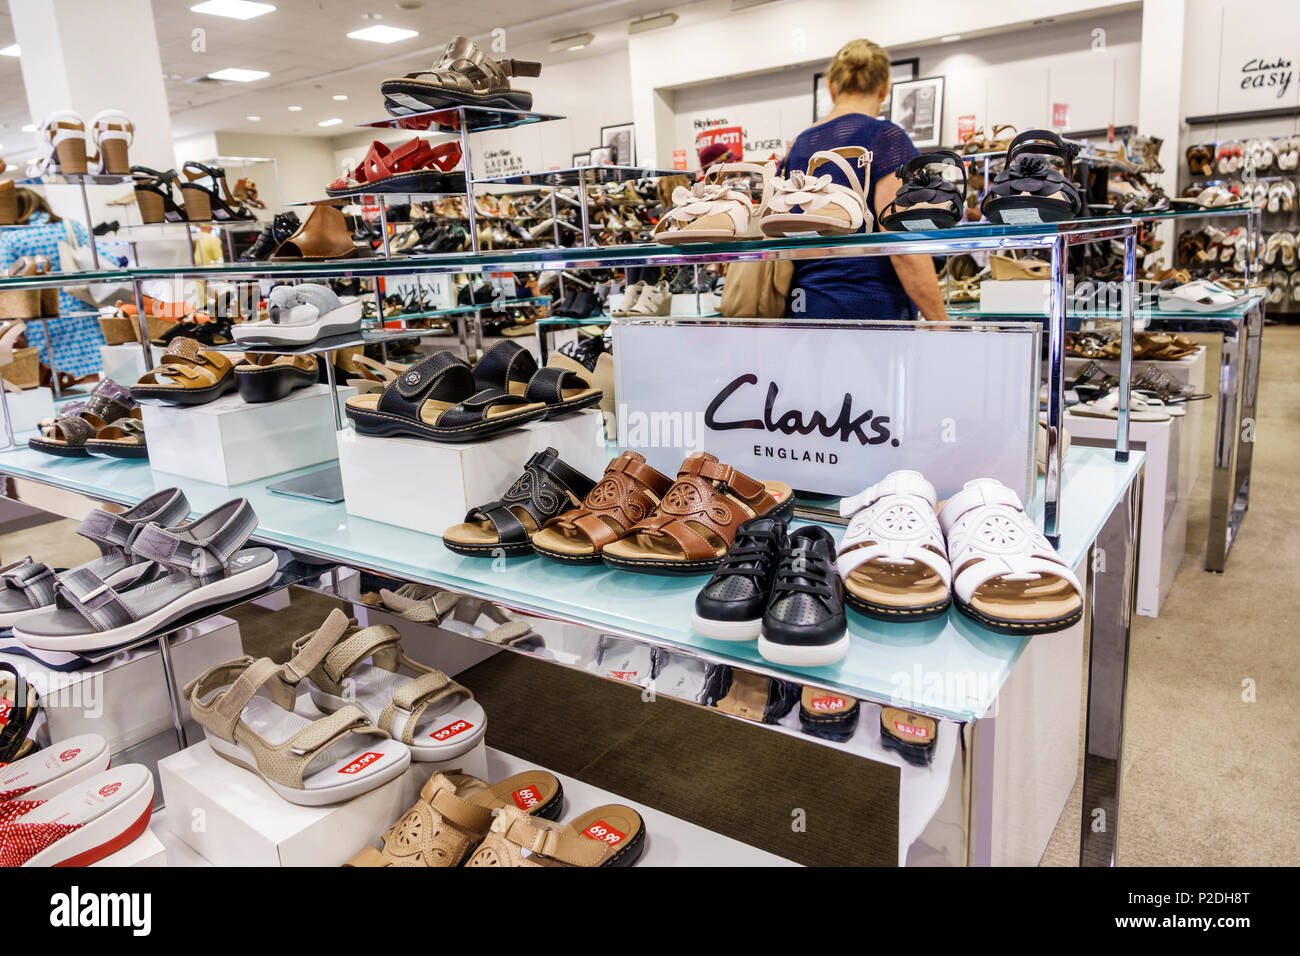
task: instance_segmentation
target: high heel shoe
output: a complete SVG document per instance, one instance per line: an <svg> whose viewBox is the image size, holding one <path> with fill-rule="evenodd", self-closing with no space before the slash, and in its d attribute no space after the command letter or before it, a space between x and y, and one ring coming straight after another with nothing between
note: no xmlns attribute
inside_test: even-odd
<svg viewBox="0 0 1300 956"><path fill-rule="evenodd" d="M72 111L57 111L48 115L41 125L42 145L46 155L41 165L41 175L58 172L67 175L83 174L87 172L86 137L85 125L80 115Z"/></svg>
<svg viewBox="0 0 1300 956"><path fill-rule="evenodd" d="M225 169L191 161L181 167L187 180L180 183L185 210L190 222L218 221L252 221L255 216L231 195L225 176ZM207 178L213 184L207 187L199 182Z"/></svg>
<svg viewBox="0 0 1300 956"><path fill-rule="evenodd" d="M133 141L134 128L129 118L121 110L104 110L92 117L90 130L97 152L93 160L94 171L99 174L126 175L132 172L128 157L128 148Z"/></svg>
<svg viewBox="0 0 1300 956"><path fill-rule="evenodd" d="M185 210L176 204L173 197L172 184L178 178L174 169L162 172L144 166L133 166L129 168L133 175L136 202L141 214L143 222L147 224L184 222L188 218Z"/></svg>

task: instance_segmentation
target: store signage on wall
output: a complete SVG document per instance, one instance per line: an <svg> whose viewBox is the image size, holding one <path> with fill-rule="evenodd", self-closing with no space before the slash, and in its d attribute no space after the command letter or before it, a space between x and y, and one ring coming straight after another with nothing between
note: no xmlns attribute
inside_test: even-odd
<svg viewBox="0 0 1300 956"><path fill-rule="evenodd" d="M1069 125L1069 104L1059 103L1054 103L1052 109L1052 126L1056 129L1066 129Z"/></svg>
<svg viewBox="0 0 1300 956"><path fill-rule="evenodd" d="M687 153L685 149L677 149L673 151L673 163L672 168L676 170L688 170Z"/></svg>
<svg viewBox="0 0 1300 956"><path fill-rule="evenodd" d="M729 126L725 127L717 127L700 132L696 138L696 145L697 151L714 143L720 143L729 147L734 154L742 156L744 149L744 132L742 126Z"/></svg>
<svg viewBox="0 0 1300 956"><path fill-rule="evenodd" d="M976 116L972 114L957 117L957 143L963 143L974 133L976 122Z"/></svg>
<svg viewBox="0 0 1300 956"><path fill-rule="evenodd" d="M1274 57L1254 57L1246 61L1240 69L1239 85L1241 90L1266 90L1274 93L1277 100L1285 97L1293 82L1294 76L1292 61L1282 56Z"/></svg>
<svg viewBox="0 0 1300 956"><path fill-rule="evenodd" d="M484 163L485 177L495 177L520 174L525 171L524 159L509 148L498 148L485 151L484 156Z"/></svg>
<svg viewBox="0 0 1300 956"><path fill-rule="evenodd" d="M615 323L614 331L619 393L619 446L642 452L653 466L672 475L687 453L706 450L755 479L784 481L801 490L839 496L854 494L892 470L909 467L923 472L946 498L973 477L995 477L1027 498L1032 492L1034 430L1037 407L1037 335L1030 324L977 331L962 327L918 331L865 323L856 328L798 327L791 325L647 325Z"/></svg>

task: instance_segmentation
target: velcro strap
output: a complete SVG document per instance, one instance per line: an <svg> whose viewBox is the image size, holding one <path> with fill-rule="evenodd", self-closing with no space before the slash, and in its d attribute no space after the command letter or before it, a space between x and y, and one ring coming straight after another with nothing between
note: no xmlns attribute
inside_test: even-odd
<svg viewBox="0 0 1300 956"><path fill-rule="evenodd" d="M351 623L349 617L340 609L334 608L320 627L314 632L301 638L293 644L294 657L283 665L284 676L287 681L295 684L303 679L319 666L346 631Z"/></svg>
<svg viewBox="0 0 1300 956"><path fill-rule="evenodd" d="M994 479L977 479L967 483L962 490L947 500L939 516L941 525L946 536L964 513L981 506L1004 505L1011 507L1018 511L1023 510L1020 500L1014 492Z"/></svg>
<svg viewBox="0 0 1300 956"><path fill-rule="evenodd" d="M44 607L55 602L55 576L53 571L48 565L26 558L21 562L16 563L0 571L0 578L6 586L22 591L27 598L32 608Z"/></svg>
<svg viewBox="0 0 1300 956"><path fill-rule="evenodd" d="M527 404L530 400L522 396L509 394L498 388L492 387L477 392L469 397L462 400L458 404L467 409L482 408L486 409L498 405L520 405Z"/></svg>
<svg viewBox="0 0 1300 956"><path fill-rule="evenodd" d="M206 583L221 577L228 561L243 545L257 526L257 518L246 499L234 499L192 523L176 529L167 529L151 522L142 529L131 544L133 554L146 560L151 560L172 569L187 571Z"/></svg>
<svg viewBox="0 0 1300 956"><path fill-rule="evenodd" d="M408 711L413 710L417 704L426 698L440 693L448 689L468 694L469 692L451 680L447 675L440 671L432 671L409 681L398 688L392 699L392 703L395 707Z"/></svg>
<svg viewBox="0 0 1300 956"><path fill-rule="evenodd" d="M608 464L606 470L621 473L647 486L657 497L662 497L671 485L673 481L647 464L643 456L635 452L624 452Z"/></svg>
<svg viewBox="0 0 1300 956"><path fill-rule="evenodd" d="M358 727L367 727L371 726L367 717L357 706L349 704L330 715L314 722L288 739L282 746L297 755L307 755L312 754Z"/></svg>
<svg viewBox="0 0 1300 956"><path fill-rule="evenodd" d="M76 610L98 631L107 631L134 622L134 617L121 601L118 593L92 572L82 569L74 569L59 576L56 580L56 602Z"/></svg>
<svg viewBox="0 0 1300 956"><path fill-rule="evenodd" d="M411 401L418 397L428 397L423 394L432 389L440 379L448 377L462 378L472 381L473 375L468 366L453 353L444 351L436 354L396 377L391 386L404 398Z"/></svg>
<svg viewBox="0 0 1300 956"><path fill-rule="evenodd" d="M124 551L137 529L137 525L119 516L100 509L90 513L78 527L77 533L95 543L104 555Z"/></svg>
<svg viewBox="0 0 1300 956"><path fill-rule="evenodd" d="M359 630L334 646L326 655L322 665L327 677L336 683L340 682L360 662L371 656L381 648L398 645L402 637L396 628L386 625L373 625Z"/></svg>
<svg viewBox="0 0 1300 956"><path fill-rule="evenodd" d="M517 77L540 77L541 63L536 61L506 59L499 61L500 68L506 76Z"/></svg>
<svg viewBox="0 0 1300 956"><path fill-rule="evenodd" d="M526 850L573 866L588 867L598 865L605 855L606 847L603 843L558 829L538 826L520 813L511 820L504 834L508 841Z"/></svg>
<svg viewBox="0 0 1300 956"><path fill-rule="evenodd" d="M510 381L527 382L538 372L537 363L530 352L513 342L506 341L498 344L487 351L474 367L474 379L480 389L491 388L507 388Z"/></svg>
<svg viewBox="0 0 1300 956"><path fill-rule="evenodd" d="M573 371L552 366L548 366L537 371L529 380L525 393L525 398L532 401L554 404L562 401L564 388L587 388L587 383Z"/></svg>
<svg viewBox="0 0 1300 956"><path fill-rule="evenodd" d="M933 507L937 498L933 485L918 472L905 470L891 473L880 481L856 495L841 499L840 506L840 516L849 518L858 511L869 506L877 500L889 494L911 495L922 498Z"/></svg>
<svg viewBox="0 0 1300 956"><path fill-rule="evenodd" d="M492 811L486 807L471 802L456 795L454 784L443 775L439 774L429 781L436 787L427 799L431 807L445 819L461 827L481 834L490 828L492 819Z"/></svg>

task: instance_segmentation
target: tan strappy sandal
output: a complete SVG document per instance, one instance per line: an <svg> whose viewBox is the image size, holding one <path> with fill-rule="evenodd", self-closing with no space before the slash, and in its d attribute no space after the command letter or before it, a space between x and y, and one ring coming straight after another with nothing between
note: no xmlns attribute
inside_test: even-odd
<svg viewBox="0 0 1300 956"><path fill-rule="evenodd" d="M762 234L758 227L757 212L770 198L776 166L772 163L741 163L719 164L711 167L702 180L689 187L679 185L672 193L673 207L661 217L652 234L654 241L667 244L720 241L760 238ZM761 199L756 205L748 190L737 184L726 182L727 176L756 175L761 178Z"/></svg>
<svg viewBox="0 0 1300 956"><path fill-rule="evenodd" d="M490 832L496 812L509 806L531 817L553 820L559 816L563 801L562 785L555 775L539 769L517 774L492 785L472 776L458 773L436 773L425 783L415 804L382 835L382 850L368 845L344 865L351 867L458 867Z"/></svg>
<svg viewBox="0 0 1300 956"><path fill-rule="evenodd" d="M170 403L191 405L208 403L238 387L234 371L239 354L206 350L194 339L179 337L173 339L162 356L162 364L146 373L130 390L135 399L149 398L160 399Z"/></svg>
<svg viewBox="0 0 1300 956"><path fill-rule="evenodd" d="M464 865L471 867L627 866L634 863L644 851L646 831L644 821L634 808L621 805L606 805L587 812L564 826L546 827L521 809L507 805L499 810L486 837Z"/></svg>
<svg viewBox="0 0 1300 956"><path fill-rule="evenodd" d="M866 206L866 187L870 180L871 152L859 146L848 146L814 153L805 171L793 170L788 178L777 177L773 179L771 195L758 212L761 231L769 238L804 234L835 235L857 232L865 226L869 232L873 219ZM816 174L828 162L843 174L849 185L834 182L829 173Z"/></svg>

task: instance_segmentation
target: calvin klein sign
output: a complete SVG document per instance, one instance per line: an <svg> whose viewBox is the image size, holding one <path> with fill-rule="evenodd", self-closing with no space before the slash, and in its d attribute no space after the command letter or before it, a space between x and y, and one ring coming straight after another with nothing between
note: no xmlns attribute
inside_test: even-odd
<svg viewBox="0 0 1300 956"><path fill-rule="evenodd" d="M1038 326L1025 323L950 323L943 327L901 327L896 323L728 322L680 320L670 325L618 320L614 331L620 447L642 452L653 466L672 476L686 453L704 449L756 479L784 480L799 490L837 496L854 494L898 467L920 470L946 497L972 477L996 477L1028 499L1032 492L1038 381Z"/></svg>

